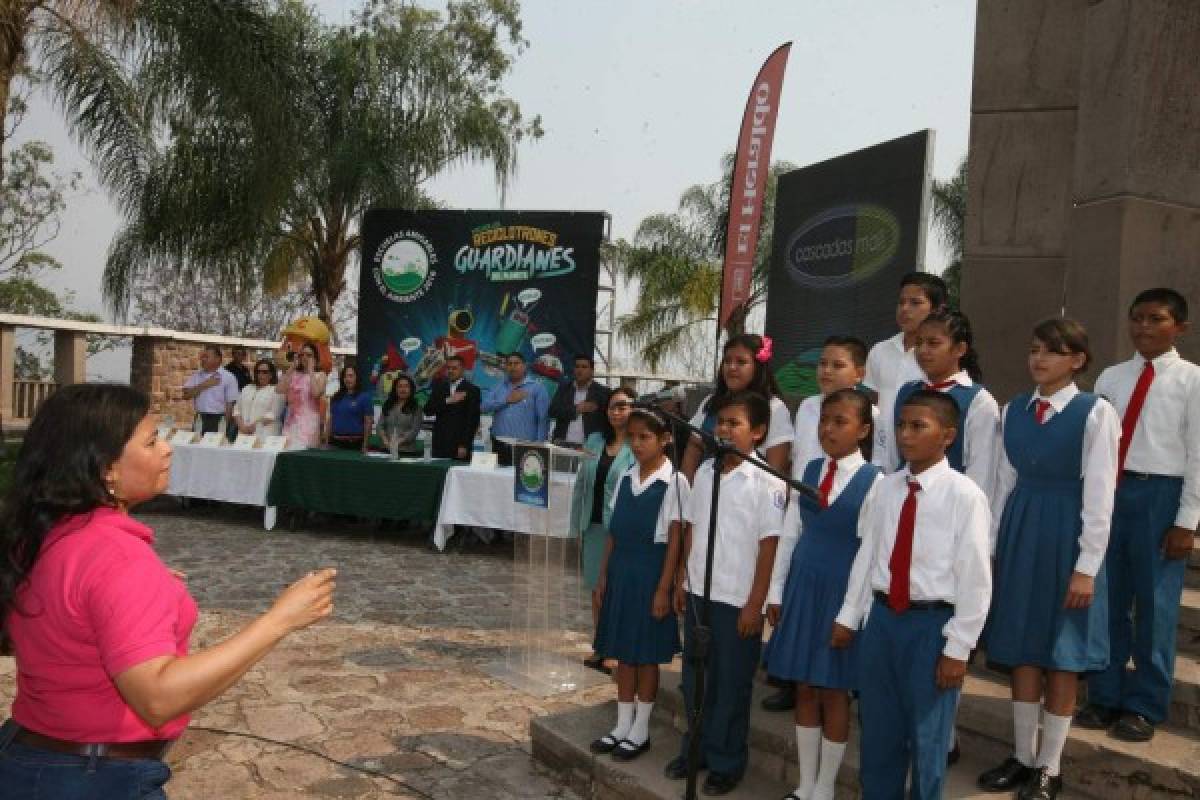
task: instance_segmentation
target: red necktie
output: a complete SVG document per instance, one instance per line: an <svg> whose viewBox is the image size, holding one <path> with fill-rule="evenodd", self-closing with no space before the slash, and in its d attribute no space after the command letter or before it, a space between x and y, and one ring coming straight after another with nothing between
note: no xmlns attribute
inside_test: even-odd
<svg viewBox="0 0 1200 800"><path fill-rule="evenodd" d="M1035 417L1038 424L1044 424L1046 420L1046 413L1051 409L1051 404L1047 401L1040 399L1035 400Z"/></svg>
<svg viewBox="0 0 1200 800"><path fill-rule="evenodd" d="M1122 435L1119 447L1118 477L1123 470L1126 458L1140 415L1147 394L1155 375L1154 367L1151 361L1146 361L1129 401L1128 405L1122 420Z"/></svg>
<svg viewBox="0 0 1200 800"><path fill-rule="evenodd" d="M821 508L827 508L829 504L829 496L832 490L834 478L837 466L836 460L831 459L829 463L828 469L818 488L821 498Z"/></svg>
<svg viewBox="0 0 1200 800"><path fill-rule="evenodd" d="M953 379L948 379L935 383L925 382L923 388L941 391L951 388L958 382Z"/></svg>
<svg viewBox="0 0 1200 800"><path fill-rule="evenodd" d="M917 504L916 494L921 488L919 483L914 480L908 480L908 494L901 509L894 546L889 563L890 576L889 599L889 607L897 613L902 613L908 609L911 601L910 590L910 573Z"/></svg>

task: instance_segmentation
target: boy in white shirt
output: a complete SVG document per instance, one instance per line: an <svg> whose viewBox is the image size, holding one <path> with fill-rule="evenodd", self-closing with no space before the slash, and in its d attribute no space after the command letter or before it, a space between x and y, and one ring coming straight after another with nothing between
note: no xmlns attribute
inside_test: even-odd
<svg viewBox="0 0 1200 800"><path fill-rule="evenodd" d="M959 411L955 402L938 391L920 390L911 395L903 407L896 437L908 466L874 484L858 516L861 543L851 571L845 602L833 628L832 647L847 646L864 617L868 617L858 645L860 663L871 667L860 673L861 757L860 773L864 797L902 797L911 770L911 798L932 800L942 796L946 759L956 708L970 654L982 630L991 600L990 545L990 515L987 497L972 480L949 467L944 453L955 437Z"/></svg>
<svg viewBox="0 0 1200 800"><path fill-rule="evenodd" d="M1122 421L1122 435L1118 453L1119 474L1106 559L1110 656L1108 670L1090 675L1088 682L1088 704L1074 719L1082 728L1111 729L1112 736L1128 741L1148 741L1168 713L1175 662L1176 629L1185 573L1200 515L1200 367L1179 357L1175 341L1189 329L1187 304L1183 296L1168 287L1145 290L1134 299L1129 312L1129 333L1137 353L1132 359L1105 369L1095 384L1095 392L1111 401ZM1126 673L1126 663L1132 654L1135 670Z"/></svg>
<svg viewBox="0 0 1200 800"><path fill-rule="evenodd" d="M715 466L711 458L697 469L684 517L691 527L684 540L675 594L676 613L684 614L683 690L690 719L692 715L697 653L696 627L702 623L712 488L719 465L721 494L716 529L709 612L710 643L708 647L700 753L701 765L709 770L703 789L706 795L726 794L735 788L746 771L752 681L759 662L764 611L786 499L783 482L736 456L726 456L723 463ZM756 393L737 392L716 401L716 435L743 452L752 452L766 435L772 414L767 399ZM683 735L679 755L667 765L666 775L677 780L686 776L690 739Z"/></svg>
<svg viewBox="0 0 1200 800"><path fill-rule="evenodd" d="M879 412L872 461L890 472L896 466L885 463L889 448L894 448L891 439L894 423L895 395L899 387L910 381L923 379L923 375L915 359L914 347L917 328L928 315L945 307L948 301L948 290L944 281L938 276L922 272L911 272L902 277L896 312L896 319L900 332L889 339L876 343L868 354L863 384L872 395Z"/></svg>

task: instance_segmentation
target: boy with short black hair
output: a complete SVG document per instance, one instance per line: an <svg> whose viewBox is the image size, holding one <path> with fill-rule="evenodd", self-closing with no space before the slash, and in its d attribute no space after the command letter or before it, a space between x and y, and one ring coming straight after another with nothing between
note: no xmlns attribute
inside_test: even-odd
<svg viewBox="0 0 1200 800"><path fill-rule="evenodd" d="M683 516L692 528L685 534L675 592L676 611L684 616L683 693L690 718L695 674L696 628L702 612L713 481L719 479L721 488L711 585L710 628L700 750L701 765L709 770L703 789L708 796L730 793L742 779L747 765L749 719L753 677L759 662L764 612L785 505L784 483L735 455L727 455L719 466L710 458L697 469ZM715 435L743 452L753 452L767 436L772 411L766 397L744 390L715 400L713 410L717 415ZM666 775L677 780L686 776L689 736L683 735L679 755L666 766Z"/></svg>
<svg viewBox="0 0 1200 800"><path fill-rule="evenodd" d="M970 654L982 630L991 600L990 545L990 514L986 495L971 479L951 468L944 454L956 436L959 412L954 401L939 391L922 389L913 393L902 407L896 437L907 466L875 483L860 510L858 532L862 541L852 568L844 604L835 623L831 643L834 648L848 645L864 617L868 618L858 643L860 664L872 665L859 676L861 728L861 778L864 797L902 797L911 770L911 797L921 800L941 797L955 711Z"/></svg>
<svg viewBox="0 0 1200 800"><path fill-rule="evenodd" d="M1132 359L1105 369L1095 384L1095 392L1110 400L1122 420L1122 436L1118 454L1119 474L1105 568L1107 572L1110 651L1109 668L1088 678L1088 705L1076 715L1076 725L1096 729L1112 728L1112 736L1128 741L1148 741L1168 712L1175 662L1176 628L1185 574L1200 516L1200 367L1180 357L1174 344L1189 329L1187 301L1178 291L1157 287L1137 294L1129 310L1129 335L1137 352ZM1126 673L1125 665L1132 654L1135 670Z"/></svg>

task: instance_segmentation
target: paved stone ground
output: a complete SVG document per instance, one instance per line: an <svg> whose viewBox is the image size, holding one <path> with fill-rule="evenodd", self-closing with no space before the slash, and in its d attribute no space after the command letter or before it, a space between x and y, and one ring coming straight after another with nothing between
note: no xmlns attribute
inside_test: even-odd
<svg viewBox="0 0 1200 800"><path fill-rule="evenodd" d="M281 586L312 568L333 564L339 571L335 618L291 637L224 696L195 715L192 726L168 759L176 775L167 787L173 800L224 798L576 798L529 757L529 718L610 697L611 687L603 685L546 698L525 694L487 676L482 665L503 655L510 622L513 562L509 547L478 548L463 553L433 554L418 531L378 531L372 526L330 519L296 531L263 532L258 512L228 508L179 511L172 502L159 502L153 511L138 515L157 530L160 554L171 567L183 570L203 614L192 641L194 650L220 640L267 607ZM12 659L0 659L0 708L8 708L12 691ZM582 606L574 619L578 631L586 625ZM577 635L576 656L587 639Z"/></svg>

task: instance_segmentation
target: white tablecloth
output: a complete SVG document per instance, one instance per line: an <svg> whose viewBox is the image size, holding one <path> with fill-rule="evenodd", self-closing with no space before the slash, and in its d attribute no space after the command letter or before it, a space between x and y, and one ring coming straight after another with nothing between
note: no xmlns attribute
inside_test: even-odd
<svg viewBox="0 0 1200 800"><path fill-rule="evenodd" d="M194 444L174 445L168 493L176 496L208 499L264 507L264 527L269 530L275 526L276 509L267 505L267 497L277 452L263 449L241 450L229 446L211 447Z"/></svg>
<svg viewBox="0 0 1200 800"><path fill-rule="evenodd" d="M524 533L562 537L570 536L570 508L576 476L560 473L552 473L548 510L521 504L514 501L513 468L503 467L492 469L457 465L447 471L434 538L439 551L453 535L453 525L475 526Z"/></svg>

